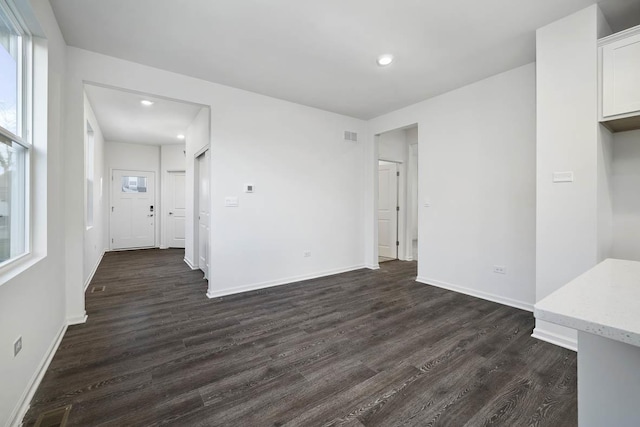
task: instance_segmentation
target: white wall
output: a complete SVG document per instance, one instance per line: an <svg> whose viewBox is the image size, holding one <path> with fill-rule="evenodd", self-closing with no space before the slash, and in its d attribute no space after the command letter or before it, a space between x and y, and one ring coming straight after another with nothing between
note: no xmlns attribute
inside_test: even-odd
<svg viewBox="0 0 640 427"><path fill-rule="evenodd" d="M380 134L378 138L379 149L378 154L379 154L378 158L381 160L406 163L407 153L406 131L402 129L397 129Z"/></svg>
<svg viewBox="0 0 640 427"><path fill-rule="evenodd" d="M196 155L201 153L210 143L210 112L209 108L202 108L187 129L186 138L186 171L185 180L187 184L185 222L185 260L191 267L195 267L198 261L195 257L197 243L196 239L197 233L197 214L194 210L196 200L195 189L197 188L196 183L195 169Z"/></svg>
<svg viewBox="0 0 640 427"><path fill-rule="evenodd" d="M109 203L108 194L104 192L104 184L109 182L105 181L104 164L104 139L99 125L89 101L85 94L84 100L85 124L85 135L86 133L86 122L88 121L94 133L94 171L93 194L94 195L93 206L94 217L93 226L89 228L85 228L84 237L84 268L83 273L84 287L87 287L93 274L102 258L104 252L108 247L107 240L105 240L105 228L104 213L107 211L105 206Z"/></svg>
<svg viewBox="0 0 640 427"><path fill-rule="evenodd" d="M598 180L597 189L597 196L598 204L597 208L598 228L598 244L597 261L600 262L607 258L611 257L613 246L613 149L614 138L612 133L602 125L598 125L598 141L597 164L598 168L597 173Z"/></svg>
<svg viewBox="0 0 640 427"><path fill-rule="evenodd" d="M64 222L63 183L62 178L65 165L65 158L62 153L63 85L65 70L65 45L47 1L37 1L32 5L48 40L48 63L43 41L36 39L35 58L36 87L35 100L34 156L33 171L34 193L32 198L34 235L33 257L19 267L0 274L0 370L0 426L19 421L26 410L32 386L45 367L48 355L66 328L64 262ZM23 337L23 349L17 357L13 358L13 344L19 335ZM42 73L48 71L48 77Z"/></svg>
<svg viewBox="0 0 640 427"><path fill-rule="evenodd" d="M612 164L613 210L613 247L611 257L616 258L640 261L640 130L625 132L613 134L613 160Z"/></svg>
<svg viewBox="0 0 640 427"><path fill-rule="evenodd" d="M161 232L159 244L161 248L168 248L167 238L166 221L168 216L169 210L165 202L168 198L167 177L168 171L186 171L186 144L172 144L170 145L162 145L160 148L160 172L161 170L160 185L161 198L159 204L161 215L158 215L158 221L160 221Z"/></svg>
<svg viewBox="0 0 640 427"><path fill-rule="evenodd" d="M536 299L540 300L596 264L598 260L598 146L599 140L597 118L597 69L598 7L594 5L537 30L537 150ZM575 347L576 334L573 330L538 321L533 335L571 347ZM552 183L553 171L574 171L575 181L571 183Z"/></svg>
<svg viewBox="0 0 640 427"><path fill-rule="evenodd" d="M531 309L535 295L535 65L529 64L371 120L370 133L375 134L417 123L419 131L419 226L418 275L420 281ZM373 195L377 192L372 169L367 169L367 194L368 213L375 212ZM506 266L507 275L493 273L493 265ZM372 143L367 154L370 161L378 158ZM369 216L366 220L368 230L372 230L376 220ZM368 262L373 263L372 250L367 253ZM368 231L367 236L373 236L373 231Z"/></svg>
<svg viewBox="0 0 640 427"><path fill-rule="evenodd" d="M106 175L104 192L109 202L104 204L105 234L104 240L110 248L110 203L112 184L112 171L117 169L120 170L137 170L141 171L154 172L155 176L155 198L154 213L156 213L155 230L155 246L160 246L160 239L161 219L157 213L159 209L161 193L160 188L160 146L156 145L126 143L109 141L105 143L105 175Z"/></svg>
<svg viewBox="0 0 640 427"><path fill-rule="evenodd" d="M363 143L343 141L344 130L366 134L366 122L173 73L74 48L68 48L67 123L67 145L75 147L82 143L82 115L76 105L82 102L82 81L86 81L211 106L212 194L212 232L210 294L225 294L363 266ZM224 208L224 196L239 196L239 208ZM71 172L65 180L70 194L76 195L83 190L74 184ZM245 181L256 184L256 193L249 195L241 192ZM68 162L81 167L82 159L69 150ZM75 197L69 197L68 209L81 208ZM305 250L313 252L311 258L302 257Z"/></svg>

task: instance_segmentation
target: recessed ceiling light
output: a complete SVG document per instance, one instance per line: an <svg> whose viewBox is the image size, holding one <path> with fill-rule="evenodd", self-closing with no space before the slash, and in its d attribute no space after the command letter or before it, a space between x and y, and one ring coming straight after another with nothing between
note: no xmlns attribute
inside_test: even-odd
<svg viewBox="0 0 640 427"><path fill-rule="evenodd" d="M380 55L377 59L377 64L380 66L386 66L390 65L393 61L393 56L389 54L383 54L385 55Z"/></svg>
<svg viewBox="0 0 640 427"><path fill-rule="evenodd" d="M146 106L150 106L154 104L155 103L149 100L142 100L140 101L142 105Z"/></svg>
<svg viewBox="0 0 640 427"><path fill-rule="evenodd" d="M178 134L177 137L178 139L183 140L185 139L185 135L182 134Z"/></svg>

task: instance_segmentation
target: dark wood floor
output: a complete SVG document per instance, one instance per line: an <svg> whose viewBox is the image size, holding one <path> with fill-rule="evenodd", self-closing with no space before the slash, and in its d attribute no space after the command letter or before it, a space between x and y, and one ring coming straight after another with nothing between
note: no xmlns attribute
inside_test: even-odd
<svg viewBox="0 0 640 427"><path fill-rule="evenodd" d="M382 264L379 271L362 270L259 291L210 300L205 297L206 285L199 272L189 271L177 249L107 253L90 287L106 286L103 292L87 293L88 322L68 330L24 421L31 426L40 412L72 403L69 425L84 426L106 425L125 426L170 424L184 426L352 426L440 425L569 426L577 424L576 381L576 354L530 337L534 322L531 313L414 282L416 263L395 261Z"/></svg>

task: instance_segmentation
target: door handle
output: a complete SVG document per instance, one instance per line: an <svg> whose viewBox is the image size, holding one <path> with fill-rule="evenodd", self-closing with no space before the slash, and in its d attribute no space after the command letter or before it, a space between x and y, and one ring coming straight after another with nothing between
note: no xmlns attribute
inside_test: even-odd
<svg viewBox="0 0 640 427"><path fill-rule="evenodd" d="M169 215L173 215L173 212L169 212Z"/></svg>
<svg viewBox="0 0 640 427"><path fill-rule="evenodd" d="M153 214L148 214L150 215L146 215L149 217L153 217Z"/></svg>

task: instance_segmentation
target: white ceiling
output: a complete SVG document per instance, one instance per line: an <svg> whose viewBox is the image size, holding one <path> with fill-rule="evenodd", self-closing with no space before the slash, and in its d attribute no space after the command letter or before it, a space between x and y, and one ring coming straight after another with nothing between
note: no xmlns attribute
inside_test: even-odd
<svg viewBox="0 0 640 427"><path fill-rule="evenodd" d="M50 0L68 45L327 110L365 119L373 117L535 60L535 29L590 5L595 0L333 0L311 1L289 0L108 0ZM616 31L640 22L640 0L604 0L601 8ZM380 68L375 63L376 56L389 52L397 58L390 67Z"/></svg>
<svg viewBox="0 0 640 427"><path fill-rule="evenodd" d="M202 107L197 105L180 102L87 84L85 90L105 140L110 141L156 145L185 143L177 138L178 133L185 135L188 127ZM152 106L143 106L140 101L144 99L155 102Z"/></svg>

